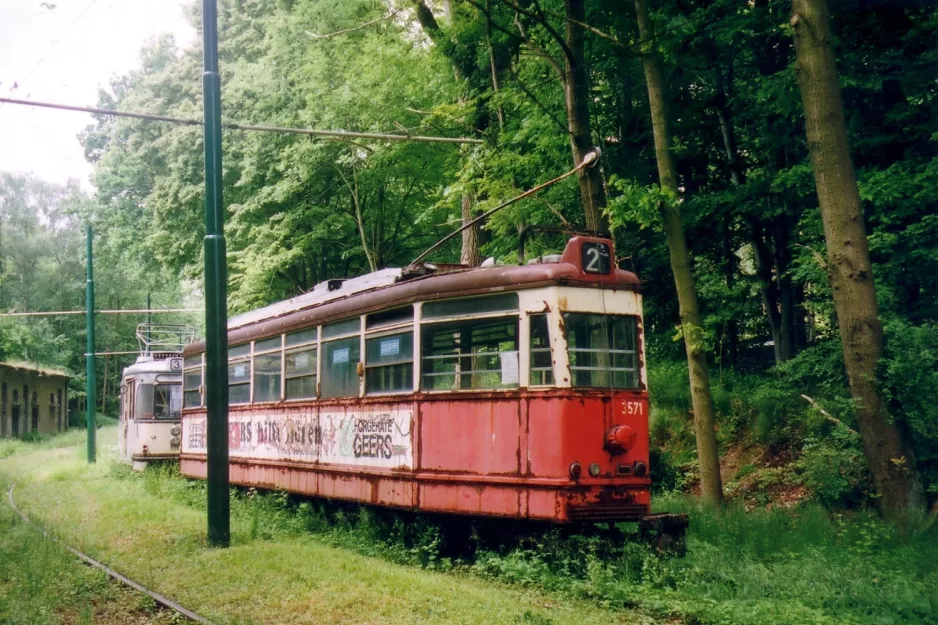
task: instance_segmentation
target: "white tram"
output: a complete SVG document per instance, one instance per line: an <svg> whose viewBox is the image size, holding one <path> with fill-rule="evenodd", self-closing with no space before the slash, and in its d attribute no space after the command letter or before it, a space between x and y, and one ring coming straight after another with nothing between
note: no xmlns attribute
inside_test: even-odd
<svg viewBox="0 0 938 625"><path fill-rule="evenodd" d="M178 458L180 447L182 395L182 348L192 340L193 330L185 325L139 324L136 332L141 352L134 364L124 369L120 389L119 457L122 461L132 464L134 470L143 470L149 462Z"/></svg>

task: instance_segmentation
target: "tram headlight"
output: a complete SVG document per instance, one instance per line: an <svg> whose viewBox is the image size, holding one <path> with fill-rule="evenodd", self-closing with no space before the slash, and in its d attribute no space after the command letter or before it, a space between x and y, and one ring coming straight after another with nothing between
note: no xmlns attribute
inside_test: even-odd
<svg viewBox="0 0 938 625"><path fill-rule="evenodd" d="M589 469L589 474L594 478L599 476L601 470L599 464L594 462L595 463L590 464Z"/></svg>
<svg viewBox="0 0 938 625"><path fill-rule="evenodd" d="M580 464L576 462L571 464L569 469L571 477L574 479L579 479L582 471L582 468Z"/></svg>
<svg viewBox="0 0 938 625"><path fill-rule="evenodd" d="M647 465L640 461L634 462L634 474L638 477L644 477L647 472Z"/></svg>
<svg viewBox="0 0 938 625"><path fill-rule="evenodd" d="M179 436L181 432L181 429L179 425L173 425L171 428L170 432L172 436Z"/></svg>

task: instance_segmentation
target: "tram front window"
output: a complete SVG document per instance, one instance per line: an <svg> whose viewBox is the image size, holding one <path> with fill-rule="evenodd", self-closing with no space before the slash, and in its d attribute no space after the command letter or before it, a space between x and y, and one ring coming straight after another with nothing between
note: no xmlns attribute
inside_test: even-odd
<svg viewBox="0 0 938 625"><path fill-rule="evenodd" d="M564 313L564 322L567 338L570 367L574 387L638 388L639 382L637 343L637 318L633 316L580 313Z"/></svg>
<svg viewBox="0 0 938 625"><path fill-rule="evenodd" d="M138 419L179 420L181 416L182 400L182 389L180 383L161 383L157 384L141 384L137 390L136 407Z"/></svg>

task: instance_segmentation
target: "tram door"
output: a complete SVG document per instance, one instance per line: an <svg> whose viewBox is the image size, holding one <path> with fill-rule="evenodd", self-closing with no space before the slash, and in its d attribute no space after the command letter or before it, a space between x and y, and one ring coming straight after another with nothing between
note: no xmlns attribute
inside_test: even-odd
<svg viewBox="0 0 938 625"><path fill-rule="evenodd" d="M133 378L128 378L122 386L121 403L119 444L120 448L119 453L122 458L129 461L133 453L133 444L135 440L135 424L133 421L133 408L135 392L135 382Z"/></svg>

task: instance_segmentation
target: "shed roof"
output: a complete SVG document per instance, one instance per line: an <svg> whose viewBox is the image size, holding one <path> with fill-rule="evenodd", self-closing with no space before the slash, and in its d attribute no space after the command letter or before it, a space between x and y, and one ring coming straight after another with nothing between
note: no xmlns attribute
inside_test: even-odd
<svg viewBox="0 0 938 625"><path fill-rule="evenodd" d="M63 370L46 367L35 366L25 362L13 361L0 362L0 369L5 369L18 372L27 373L33 373L40 376L65 378L70 380L71 374Z"/></svg>

